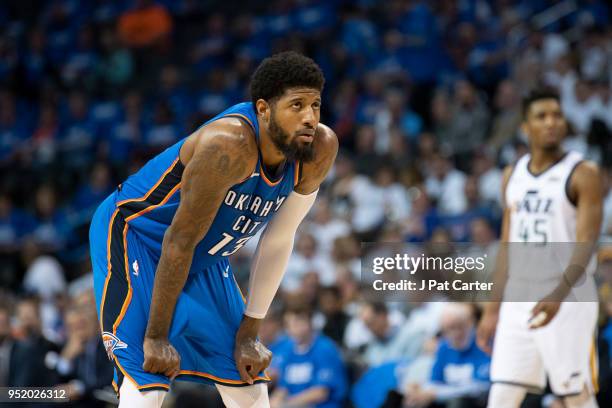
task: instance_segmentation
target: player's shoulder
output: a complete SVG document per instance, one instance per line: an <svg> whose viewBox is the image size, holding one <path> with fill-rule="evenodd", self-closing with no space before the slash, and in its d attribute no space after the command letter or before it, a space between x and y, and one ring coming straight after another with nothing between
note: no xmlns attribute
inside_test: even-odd
<svg viewBox="0 0 612 408"><path fill-rule="evenodd" d="M571 171L566 189L567 192L572 201L575 201L576 197L581 191L602 189L601 188L603 184L603 180L599 166L595 162L588 160L580 160Z"/></svg>
<svg viewBox="0 0 612 408"><path fill-rule="evenodd" d="M574 169L573 174L578 177L586 177L584 178L593 177L599 177L600 173L600 168L598 164L593 161L589 160L580 160L576 165Z"/></svg>
<svg viewBox="0 0 612 408"><path fill-rule="evenodd" d="M329 127L323 123L319 123L316 132L316 138L315 151L319 150L322 156L335 156L337 152L339 144L337 136L335 132Z"/></svg>
<svg viewBox="0 0 612 408"><path fill-rule="evenodd" d="M255 167L258 157L255 136L251 127L236 117L228 117L216 120L201 127L191 134L185 142L180 153L181 160L187 167L196 166L202 166L213 161L219 164L219 168L236 170L231 174L225 174L232 179L241 180L247 177Z"/></svg>
<svg viewBox="0 0 612 408"><path fill-rule="evenodd" d="M255 138L254 130L242 120L236 117L223 117L200 128L195 134L195 139L196 151L203 150L218 149L218 151L234 156L238 156L254 165L257 160L257 144Z"/></svg>

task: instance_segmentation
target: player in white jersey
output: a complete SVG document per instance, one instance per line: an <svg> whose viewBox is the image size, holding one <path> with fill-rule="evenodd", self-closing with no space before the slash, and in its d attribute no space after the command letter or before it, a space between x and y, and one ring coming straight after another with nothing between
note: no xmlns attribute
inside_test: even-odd
<svg viewBox="0 0 612 408"><path fill-rule="evenodd" d="M547 378L552 390L563 402L566 407L597 407L595 396L597 389L597 361L594 338L598 310L594 282L587 271L598 236L602 215L602 198L601 177L595 164L582 160L578 154L563 152L561 143L567 132L567 123L562 113L558 95L552 90L535 90L523 100L523 130L529 137L530 153L505 170L503 182L504 212L502 231L502 246L497 260L494 301L487 303L478 328L478 344L486 351L493 352L491 371L492 386L489 397L489 408L518 408L528 391L542 391L545 387ZM552 268L550 261L555 257L558 267ZM530 243L521 245L512 242Z"/></svg>

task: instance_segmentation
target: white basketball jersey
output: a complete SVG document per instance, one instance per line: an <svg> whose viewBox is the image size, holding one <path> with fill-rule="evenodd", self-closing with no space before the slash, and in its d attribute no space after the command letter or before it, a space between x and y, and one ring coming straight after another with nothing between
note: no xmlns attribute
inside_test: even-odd
<svg viewBox="0 0 612 408"><path fill-rule="evenodd" d="M508 182L505 195L506 205L510 212L509 229L509 265L508 274L511 282L519 285L520 289L508 284L506 290L508 297L514 299L540 298L546 291L555 286L568 266L576 245L576 208L568 196L570 178L575 168L582 160L581 154L569 152L545 171L537 175L531 173L528 168L531 155L525 155L517 162ZM587 267L587 276L591 276L595 269L594 257ZM591 296L591 287L581 286L581 290L587 290L581 298Z"/></svg>
<svg viewBox="0 0 612 408"><path fill-rule="evenodd" d="M546 243L551 242L576 242L576 207L568 198L569 180L575 168L582 160L581 154L570 152L564 155L559 161L540 174L534 175L528 169L530 158L529 154L523 156L516 164L508 182L505 195L506 206L510 210L509 241L514 242Z"/></svg>

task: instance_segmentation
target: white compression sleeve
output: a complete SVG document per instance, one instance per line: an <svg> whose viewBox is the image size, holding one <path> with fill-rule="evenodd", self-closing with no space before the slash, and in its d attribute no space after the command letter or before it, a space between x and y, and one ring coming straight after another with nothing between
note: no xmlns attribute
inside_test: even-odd
<svg viewBox="0 0 612 408"><path fill-rule="evenodd" d="M286 199L279 210L268 224L259 241L253 260L250 273L247 307L245 312L247 316L260 319L264 318L283 277L293 246L295 233L299 225L314 203L318 190L305 196L294 191Z"/></svg>

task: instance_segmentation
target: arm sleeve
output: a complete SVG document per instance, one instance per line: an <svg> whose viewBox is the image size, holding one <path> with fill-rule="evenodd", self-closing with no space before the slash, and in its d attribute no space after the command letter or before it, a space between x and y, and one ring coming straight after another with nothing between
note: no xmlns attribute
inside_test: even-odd
<svg viewBox="0 0 612 408"><path fill-rule="evenodd" d="M259 241L253 260L250 273L247 307L245 312L247 316L260 319L264 318L283 277L293 246L295 233L299 225L314 203L318 190L307 195L303 195L293 191L288 197L274 217L268 224Z"/></svg>

